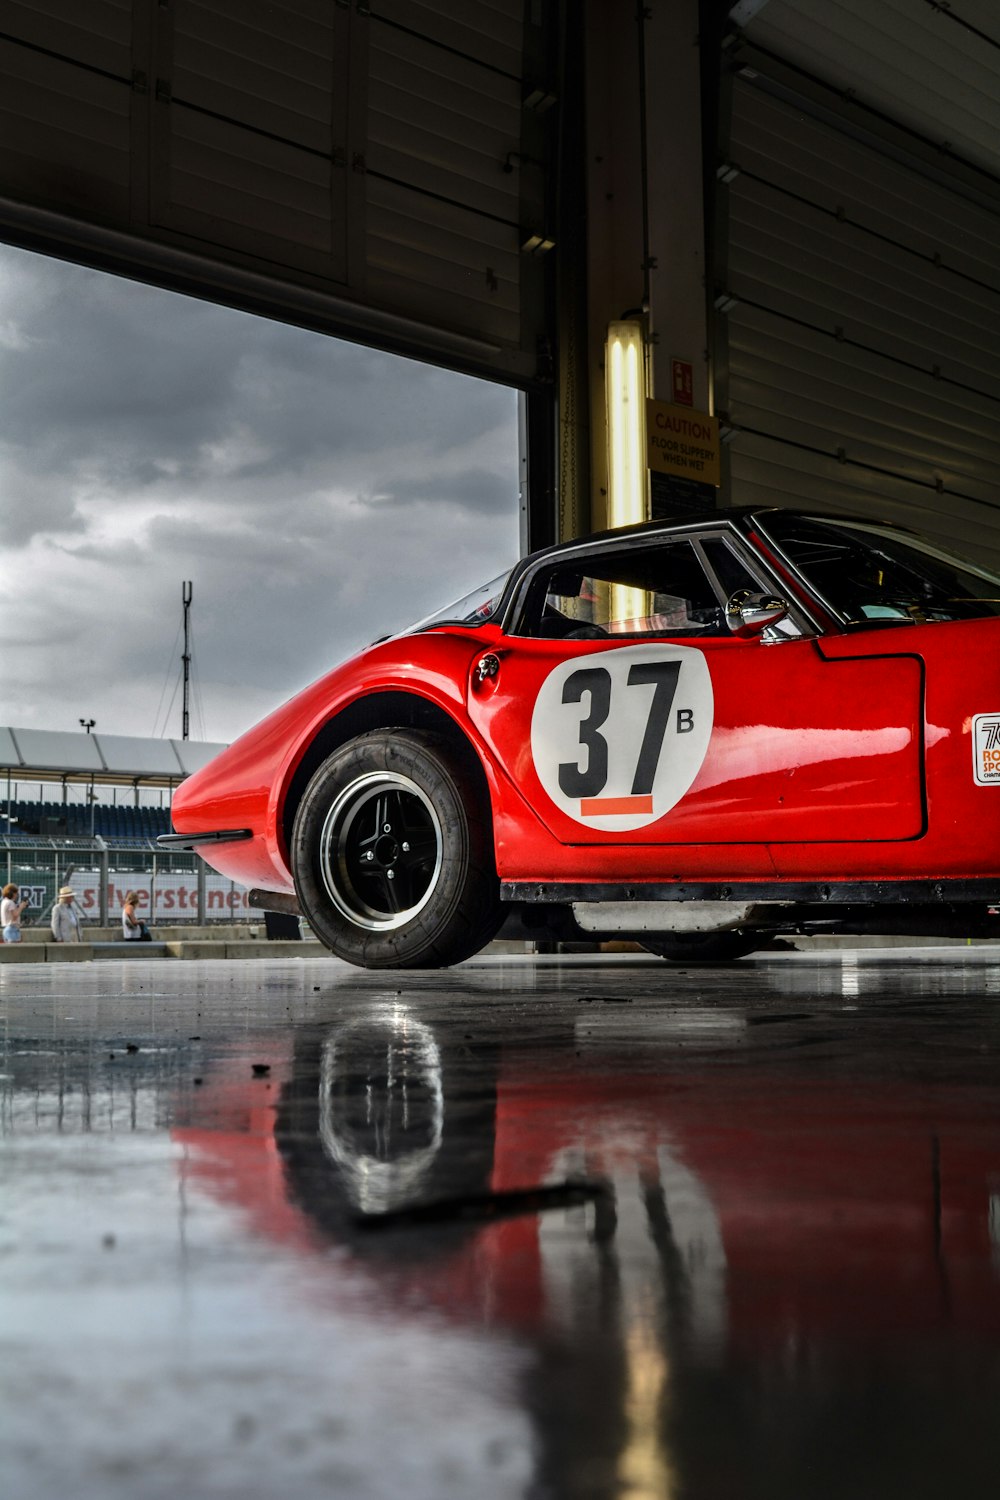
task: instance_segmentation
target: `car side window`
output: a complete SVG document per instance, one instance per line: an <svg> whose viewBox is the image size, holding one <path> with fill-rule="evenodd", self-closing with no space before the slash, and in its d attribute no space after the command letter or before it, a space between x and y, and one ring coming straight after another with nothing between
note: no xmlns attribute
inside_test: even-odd
<svg viewBox="0 0 1000 1500"><path fill-rule="evenodd" d="M824 521L778 513L767 519L767 529L809 583L848 623L864 626L980 618L1000 614L1000 588L996 577L975 564L947 554L920 540L875 524L842 520Z"/></svg>
<svg viewBox="0 0 1000 1500"><path fill-rule="evenodd" d="M701 540L701 547L726 599L739 590L761 591L764 586L760 578L753 573L737 553L723 537L714 537Z"/></svg>
<svg viewBox="0 0 1000 1500"><path fill-rule="evenodd" d="M580 559L579 564L569 565L565 561L535 579L522 622L521 633L543 638L599 638L605 636L728 635L723 603L692 542L684 540L650 547L629 547Z"/></svg>

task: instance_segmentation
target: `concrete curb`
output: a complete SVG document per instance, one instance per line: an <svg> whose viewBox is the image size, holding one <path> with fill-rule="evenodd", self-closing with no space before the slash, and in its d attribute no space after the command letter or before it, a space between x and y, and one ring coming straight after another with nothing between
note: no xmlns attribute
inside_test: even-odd
<svg viewBox="0 0 1000 1500"><path fill-rule="evenodd" d="M22 964L167 960L265 959L325 956L328 951L316 940L289 941L243 940L190 940L144 943L113 942L89 944L61 944L37 942L0 945L0 964Z"/></svg>

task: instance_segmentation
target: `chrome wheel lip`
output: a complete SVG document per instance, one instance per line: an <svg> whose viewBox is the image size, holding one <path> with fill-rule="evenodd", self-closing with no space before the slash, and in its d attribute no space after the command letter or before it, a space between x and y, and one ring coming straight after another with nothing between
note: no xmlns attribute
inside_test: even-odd
<svg viewBox="0 0 1000 1500"><path fill-rule="evenodd" d="M432 1031L402 1004L382 1002L371 1007L363 1017L333 1031L324 1043L321 1056L319 1100L319 1136L324 1153L342 1171L353 1205L364 1214L380 1214L403 1208L415 1202L443 1143L444 1101L441 1055ZM352 1074L352 1046L356 1038L367 1055L380 1052L384 1065L383 1087L371 1090L370 1107L377 1121L378 1146L370 1128L359 1133L337 1116L337 1096L344 1093ZM409 1111L409 1096L416 1100L417 1130L405 1129L400 1137L393 1134L393 1103Z"/></svg>
<svg viewBox="0 0 1000 1500"><path fill-rule="evenodd" d="M324 888L337 911L356 927L374 933L398 930L411 922L428 904L438 884L443 862L443 832L438 814L431 800L411 778L398 772L374 771L355 778L335 798L324 819L320 836L319 871ZM434 834L435 848L434 864L426 886L416 901L401 911L388 913L368 904L356 887L347 867L347 843L358 819L385 792L415 799L428 816Z"/></svg>

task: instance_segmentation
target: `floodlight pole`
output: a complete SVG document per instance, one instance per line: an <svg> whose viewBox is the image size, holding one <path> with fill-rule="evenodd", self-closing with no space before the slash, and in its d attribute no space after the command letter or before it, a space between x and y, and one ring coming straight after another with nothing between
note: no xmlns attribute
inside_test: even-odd
<svg viewBox="0 0 1000 1500"><path fill-rule="evenodd" d="M190 610L193 593L193 582L185 581L182 585L184 648L182 657L183 669L182 724L182 740L187 741L189 737L189 708L191 656L190 651Z"/></svg>

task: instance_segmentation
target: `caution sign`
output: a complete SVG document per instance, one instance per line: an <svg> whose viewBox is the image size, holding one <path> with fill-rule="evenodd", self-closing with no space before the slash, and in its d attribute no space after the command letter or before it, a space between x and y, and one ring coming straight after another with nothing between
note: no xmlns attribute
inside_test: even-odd
<svg viewBox="0 0 1000 1500"><path fill-rule="evenodd" d="M648 399L647 404L647 450L649 467L660 472L719 487L721 483L718 419L687 407Z"/></svg>

